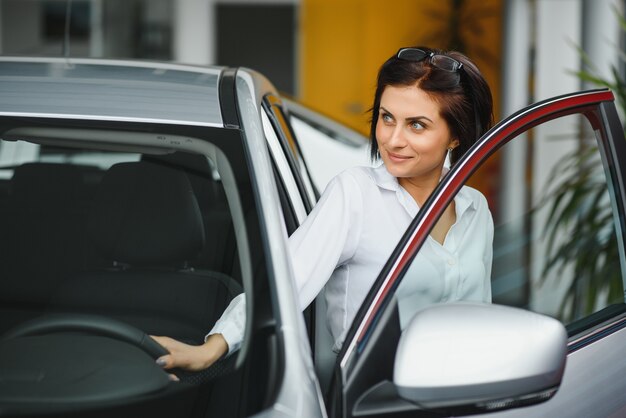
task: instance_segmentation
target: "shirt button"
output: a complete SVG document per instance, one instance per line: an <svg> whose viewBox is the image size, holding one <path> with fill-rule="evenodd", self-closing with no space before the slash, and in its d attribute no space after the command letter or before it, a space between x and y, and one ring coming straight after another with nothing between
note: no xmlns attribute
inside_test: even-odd
<svg viewBox="0 0 626 418"><path fill-rule="evenodd" d="M448 263L450 266L454 266L456 263L457 262L453 259L449 259L448 262Z"/></svg>

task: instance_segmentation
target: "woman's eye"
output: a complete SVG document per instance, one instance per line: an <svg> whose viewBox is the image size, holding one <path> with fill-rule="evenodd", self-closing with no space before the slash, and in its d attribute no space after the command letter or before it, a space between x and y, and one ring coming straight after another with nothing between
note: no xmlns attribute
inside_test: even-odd
<svg viewBox="0 0 626 418"><path fill-rule="evenodd" d="M420 122L414 121L415 122L411 122L410 127L414 130L419 130L424 129L424 124L423 126Z"/></svg>
<svg viewBox="0 0 626 418"><path fill-rule="evenodd" d="M390 123L393 122L393 118L388 114L384 114L383 112L382 116L382 120L386 123Z"/></svg>

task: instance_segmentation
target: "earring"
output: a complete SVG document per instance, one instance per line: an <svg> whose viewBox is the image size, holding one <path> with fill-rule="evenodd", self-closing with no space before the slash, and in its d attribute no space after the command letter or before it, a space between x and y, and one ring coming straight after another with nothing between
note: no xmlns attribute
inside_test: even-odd
<svg viewBox="0 0 626 418"><path fill-rule="evenodd" d="M452 162L451 161L451 153L453 149L453 147L452 149L451 147L447 149L447 157L448 161Z"/></svg>

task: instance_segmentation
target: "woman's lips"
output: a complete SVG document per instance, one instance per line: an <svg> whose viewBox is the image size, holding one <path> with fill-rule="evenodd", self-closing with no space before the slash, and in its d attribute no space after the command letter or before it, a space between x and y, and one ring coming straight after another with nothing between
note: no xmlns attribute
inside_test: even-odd
<svg viewBox="0 0 626 418"><path fill-rule="evenodd" d="M403 162L408 160L412 157L391 153L392 152L387 152L389 159L395 162Z"/></svg>

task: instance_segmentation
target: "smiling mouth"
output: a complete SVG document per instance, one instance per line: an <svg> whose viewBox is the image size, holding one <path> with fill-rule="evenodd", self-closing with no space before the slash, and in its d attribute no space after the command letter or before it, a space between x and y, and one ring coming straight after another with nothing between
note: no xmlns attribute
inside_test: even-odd
<svg viewBox="0 0 626 418"><path fill-rule="evenodd" d="M387 152L388 155L390 159L398 161L402 161L410 159L412 157L400 155L389 152Z"/></svg>

